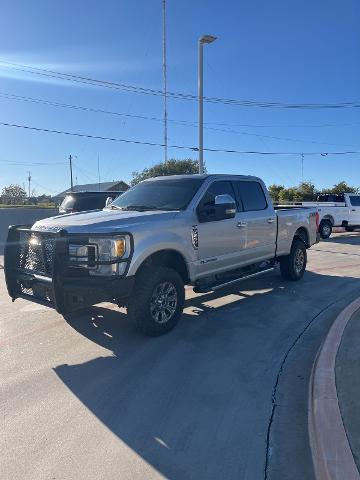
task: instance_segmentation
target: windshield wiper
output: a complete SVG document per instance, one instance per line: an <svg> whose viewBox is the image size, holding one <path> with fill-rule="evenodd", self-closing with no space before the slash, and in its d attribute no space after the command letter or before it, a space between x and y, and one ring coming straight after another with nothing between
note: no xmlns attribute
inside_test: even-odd
<svg viewBox="0 0 360 480"><path fill-rule="evenodd" d="M177 209L170 208L164 207L159 207L148 205L130 205L122 208L125 210L145 211L162 211L179 210Z"/></svg>
<svg viewBox="0 0 360 480"><path fill-rule="evenodd" d="M145 205L130 205L122 207L115 205L108 205L110 206L106 208L114 208L119 209L125 211L177 211L180 209L174 208L160 207Z"/></svg>
<svg viewBox="0 0 360 480"><path fill-rule="evenodd" d="M111 204L107 206L104 208L109 209L118 209L122 210L122 207L120 207L116 205Z"/></svg>
<svg viewBox="0 0 360 480"><path fill-rule="evenodd" d="M131 205L124 207L125 210L129 210L144 211L149 210L147 211L154 210L160 210L160 208L154 206L142 205Z"/></svg>

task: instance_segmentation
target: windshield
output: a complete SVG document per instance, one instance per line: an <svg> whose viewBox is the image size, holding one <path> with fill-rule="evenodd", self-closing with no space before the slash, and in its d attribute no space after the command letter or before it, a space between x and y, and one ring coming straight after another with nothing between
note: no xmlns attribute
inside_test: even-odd
<svg viewBox="0 0 360 480"><path fill-rule="evenodd" d="M128 190L111 204L111 208L120 208L126 210L182 210L186 208L204 180L203 178L182 178L184 179L146 181L139 184Z"/></svg>

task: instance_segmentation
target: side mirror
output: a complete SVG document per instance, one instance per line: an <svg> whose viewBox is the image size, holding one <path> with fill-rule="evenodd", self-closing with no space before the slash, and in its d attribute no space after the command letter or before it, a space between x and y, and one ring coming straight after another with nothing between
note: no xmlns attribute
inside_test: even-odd
<svg viewBox="0 0 360 480"><path fill-rule="evenodd" d="M109 206L113 201L113 198L111 197L107 197L105 204L105 207Z"/></svg>
<svg viewBox="0 0 360 480"><path fill-rule="evenodd" d="M232 196L227 194L217 195L215 198L214 204L202 207L198 212L199 221L201 222L218 221L235 217L236 213L236 205L235 201Z"/></svg>
<svg viewBox="0 0 360 480"><path fill-rule="evenodd" d="M215 197L215 212L216 220L220 220L230 218L234 218L236 214L236 205L235 201L232 196L227 194L222 194L224 195L219 195Z"/></svg>

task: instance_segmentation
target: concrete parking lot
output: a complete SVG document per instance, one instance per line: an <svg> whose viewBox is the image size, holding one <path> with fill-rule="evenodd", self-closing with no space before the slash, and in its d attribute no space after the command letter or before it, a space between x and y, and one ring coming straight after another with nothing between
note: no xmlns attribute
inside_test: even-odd
<svg viewBox="0 0 360 480"><path fill-rule="evenodd" d="M2 270L0 287L1 335L0 341L1 403L3 422L0 466L1 478L41 480L56 479L211 479L312 479L313 475L307 428L308 381L314 357L335 316L348 303L360 294L360 234L339 234L313 247L309 253L308 271L300 283L285 283L277 272L238 284L236 288L214 294L194 295L188 289L186 310L179 326L168 335L158 338L146 338L139 335L122 311L112 305L102 304L89 310L86 314L64 318L50 309L21 300L12 304L6 293Z"/></svg>

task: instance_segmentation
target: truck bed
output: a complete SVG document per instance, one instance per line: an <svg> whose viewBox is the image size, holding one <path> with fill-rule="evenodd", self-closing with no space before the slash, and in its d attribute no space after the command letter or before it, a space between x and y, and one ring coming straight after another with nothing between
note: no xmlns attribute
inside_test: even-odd
<svg viewBox="0 0 360 480"><path fill-rule="evenodd" d="M317 222L316 218L317 214L317 209L314 207L290 206L279 206L274 207L277 217L278 226L277 243L277 255L279 256L285 253L294 236L300 225L303 225L302 229L308 245L312 245L317 242Z"/></svg>

